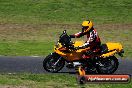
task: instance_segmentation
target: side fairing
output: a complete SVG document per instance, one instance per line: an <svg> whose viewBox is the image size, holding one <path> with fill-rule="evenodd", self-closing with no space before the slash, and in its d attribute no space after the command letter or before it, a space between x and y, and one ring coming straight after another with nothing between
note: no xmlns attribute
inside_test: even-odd
<svg viewBox="0 0 132 88"><path fill-rule="evenodd" d="M54 47L54 51L64 58L69 61L79 60L81 57L83 52L84 52L90 48L83 49L80 49L76 51L64 52L59 49L65 49L65 47L64 47L59 43L55 46ZM80 46L84 43L81 41L77 41L73 44L75 47Z"/></svg>

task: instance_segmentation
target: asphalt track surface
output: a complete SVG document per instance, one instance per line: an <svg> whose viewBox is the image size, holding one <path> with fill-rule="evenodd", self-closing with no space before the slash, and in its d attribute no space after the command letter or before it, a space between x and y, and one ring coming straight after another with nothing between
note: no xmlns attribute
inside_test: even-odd
<svg viewBox="0 0 132 88"><path fill-rule="evenodd" d="M12 56L0 56L0 73L28 73L41 74L45 74L49 72L46 72L43 68L43 61L44 57L36 57L20 56L16 56L18 57ZM132 59L119 59L119 65L118 70L114 73L117 74L128 74L132 75ZM58 73L67 73L71 74L75 72L74 70L70 70L65 67Z"/></svg>

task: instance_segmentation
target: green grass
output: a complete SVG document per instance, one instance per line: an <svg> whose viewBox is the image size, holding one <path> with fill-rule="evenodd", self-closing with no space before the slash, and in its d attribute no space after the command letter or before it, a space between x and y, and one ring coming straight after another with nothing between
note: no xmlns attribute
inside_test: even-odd
<svg viewBox="0 0 132 88"><path fill-rule="evenodd" d="M25 27L26 30L22 29L4 29L5 32L1 31L0 38L0 55L10 56L45 56L54 51L53 50L54 45L57 41L59 37L59 36L65 28L60 28L60 26L55 27L50 27L46 26L45 28L41 27L40 28L40 29L35 30L37 29L35 28L40 26L36 26L36 27L32 29L28 28ZM105 25L103 26L97 25L99 26L96 26L98 32L100 36L102 43L111 42L119 42L123 45L125 52L125 57L130 58L132 57L132 48L131 43L132 37L130 37L132 34L131 28L127 27L127 29L122 28L122 25L121 27L117 27L112 25L111 26L110 28ZM72 34L77 32L80 31L80 27L79 27L75 29L73 25L72 29L67 29L68 34ZM81 37L83 38L73 40L73 41L78 40L86 40L85 37ZM53 29L54 28L54 31Z"/></svg>
<svg viewBox="0 0 132 88"><path fill-rule="evenodd" d="M132 86L132 82L131 82L128 84L90 84L80 85L78 84L76 79L76 75L62 74L9 74L11 75L7 74L3 75L1 73L0 78L1 78L0 81L0 85L18 86L25 86L31 88L63 88L61 87L66 88L131 88Z"/></svg>
<svg viewBox="0 0 132 88"><path fill-rule="evenodd" d="M100 0L88 0L90 1L82 0L41 0L0 0L0 22L3 23L32 23L36 24L45 23L78 23L82 22L82 20L88 19L88 18L93 20L94 22L99 23L131 23L132 21L132 4L132 0Z"/></svg>
<svg viewBox="0 0 132 88"><path fill-rule="evenodd" d="M53 51L53 42L43 42L29 41L19 41L14 43L6 42L1 42L0 47L1 54L0 52L0 54L5 56L9 55L7 56L33 56L31 55L36 56L43 56L48 54L51 53L52 49ZM47 47L48 46L50 47Z"/></svg>

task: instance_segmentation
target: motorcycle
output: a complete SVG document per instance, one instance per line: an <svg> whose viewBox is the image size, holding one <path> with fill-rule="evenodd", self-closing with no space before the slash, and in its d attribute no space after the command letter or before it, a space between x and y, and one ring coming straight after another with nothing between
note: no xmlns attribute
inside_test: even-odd
<svg viewBox="0 0 132 88"><path fill-rule="evenodd" d="M57 43L54 47L54 52L45 57L44 61L43 62L43 66L46 71L51 72L53 73L58 72L66 65L67 68L70 69L75 69L79 66L82 66L84 69L86 73L99 74L110 74L114 73L117 69L119 64L118 60L115 56L115 54L117 54L122 57L124 52L122 45L119 43L115 43L109 42L105 44L101 44L100 46L100 50L97 52L90 54L92 53L88 52L90 48L88 47L84 49L75 50L74 46L75 47L80 46L85 43L81 42L83 41L78 41L72 42L71 39L67 33L65 29L62 34L61 34ZM87 58L83 58L83 56L88 56Z"/></svg>

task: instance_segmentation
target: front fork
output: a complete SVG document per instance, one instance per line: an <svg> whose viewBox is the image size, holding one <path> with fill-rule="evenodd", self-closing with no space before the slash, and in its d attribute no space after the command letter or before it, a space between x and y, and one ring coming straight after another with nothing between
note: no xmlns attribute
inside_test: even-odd
<svg viewBox="0 0 132 88"><path fill-rule="evenodd" d="M58 57L60 58L54 63L54 66L56 66L59 61L60 61L62 57Z"/></svg>
<svg viewBox="0 0 132 88"><path fill-rule="evenodd" d="M55 67L62 58L61 55L58 60L54 63L52 67L55 68ZM55 51L54 53L51 53L51 55L56 55Z"/></svg>

